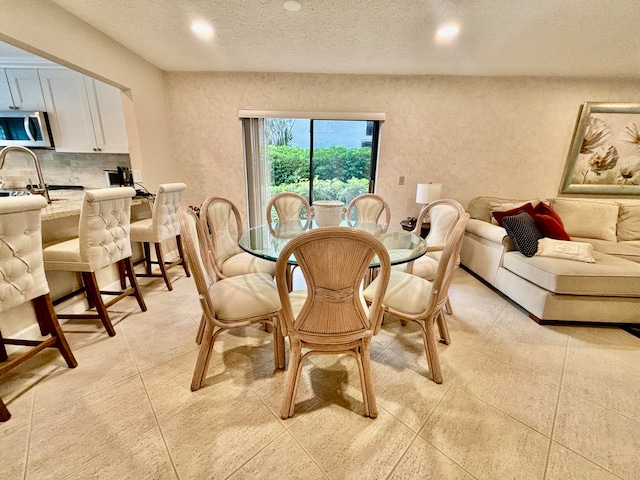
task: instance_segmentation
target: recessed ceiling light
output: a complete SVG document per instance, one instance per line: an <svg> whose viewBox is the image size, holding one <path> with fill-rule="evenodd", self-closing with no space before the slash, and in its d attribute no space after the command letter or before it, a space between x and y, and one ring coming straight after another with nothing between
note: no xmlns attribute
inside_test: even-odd
<svg viewBox="0 0 640 480"><path fill-rule="evenodd" d="M438 30L436 34L438 38L450 38L454 37L459 33L459 29L457 26L449 25L448 26L444 26L439 29Z"/></svg>
<svg viewBox="0 0 640 480"><path fill-rule="evenodd" d="M213 37L213 28L208 24L204 22L194 22L191 26L192 31L199 37L204 39L208 39Z"/></svg>
<svg viewBox="0 0 640 480"><path fill-rule="evenodd" d="M292 0L288 0L283 3L283 5L284 9L288 11L294 12L299 10L303 7L302 6L299 1Z"/></svg>

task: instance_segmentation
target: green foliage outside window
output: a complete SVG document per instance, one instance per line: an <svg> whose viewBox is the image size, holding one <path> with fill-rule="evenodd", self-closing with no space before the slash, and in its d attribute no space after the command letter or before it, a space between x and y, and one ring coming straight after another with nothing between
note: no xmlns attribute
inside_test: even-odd
<svg viewBox="0 0 640 480"><path fill-rule="evenodd" d="M370 178L371 147L349 148L338 146L316 148L314 152L314 177L324 180L358 178ZM310 175L309 170L309 149L303 149L298 147L280 146L271 146L269 150L273 185L279 185L283 183L296 183L308 179Z"/></svg>

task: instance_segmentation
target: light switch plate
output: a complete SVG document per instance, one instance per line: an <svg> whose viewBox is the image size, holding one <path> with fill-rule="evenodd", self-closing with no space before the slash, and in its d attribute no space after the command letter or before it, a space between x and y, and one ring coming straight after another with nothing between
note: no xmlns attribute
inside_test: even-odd
<svg viewBox="0 0 640 480"><path fill-rule="evenodd" d="M398 185L404 185L405 179L405 177L403 176L399 176Z"/></svg>
<svg viewBox="0 0 640 480"><path fill-rule="evenodd" d="M133 170L133 178L134 182L140 183L143 182L142 170Z"/></svg>

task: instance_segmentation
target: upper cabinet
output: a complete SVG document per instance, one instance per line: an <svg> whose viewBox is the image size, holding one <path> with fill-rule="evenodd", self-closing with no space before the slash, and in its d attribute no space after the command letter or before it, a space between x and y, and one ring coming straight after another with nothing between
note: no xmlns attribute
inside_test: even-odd
<svg viewBox="0 0 640 480"><path fill-rule="evenodd" d="M0 69L0 110L15 110L36 111L45 110L46 107L39 77L38 70L26 68L8 68L4 69Z"/></svg>
<svg viewBox="0 0 640 480"><path fill-rule="evenodd" d="M56 151L65 152L128 153L128 144L121 95L118 89L68 69L40 69L39 74L43 93L52 128Z"/></svg>
<svg viewBox="0 0 640 480"><path fill-rule="evenodd" d="M114 87L89 77L85 77L85 81L95 134L97 148L102 152L113 153L129 153L128 140L120 90Z"/></svg>

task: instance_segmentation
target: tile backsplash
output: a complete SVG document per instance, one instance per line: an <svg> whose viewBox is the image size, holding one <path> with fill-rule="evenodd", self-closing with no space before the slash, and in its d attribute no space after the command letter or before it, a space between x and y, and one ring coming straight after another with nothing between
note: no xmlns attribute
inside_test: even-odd
<svg viewBox="0 0 640 480"><path fill-rule="evenodd" d="M40 149L32 149L39 159L45 183L49 185L80 185L86 189L107 187L106 179L104 170L112 170L120 166L131 168L129 154L82 153L58 153L52 150ZM26 186L29 178L34 184L38 182L36 170L32 159L27 154L19 152L11 152L7 155L4 167L0 171L0 179L8 186L14 183L18 186Z"/></svg>

